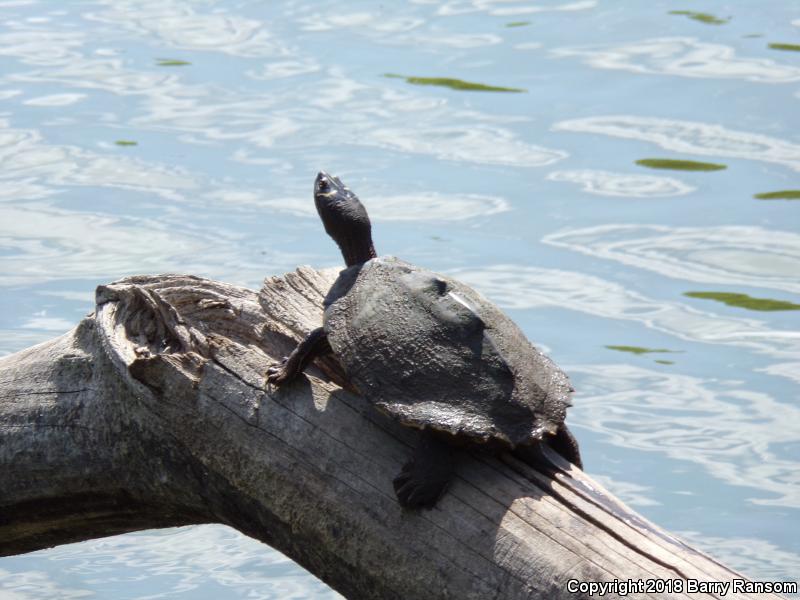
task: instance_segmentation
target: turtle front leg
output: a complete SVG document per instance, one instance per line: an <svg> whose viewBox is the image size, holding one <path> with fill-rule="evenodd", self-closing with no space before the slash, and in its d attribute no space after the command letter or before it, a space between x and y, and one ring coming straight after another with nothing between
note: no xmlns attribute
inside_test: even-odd
<svg viewBox="0 0 800 600"><path fill-rule="evenodd" d="M267 370L267 382L279 385L291 381L304 370L313 359L332 352L326 333L323 328L319 327L309 333L307 337L295 348L291 354L280 362L271 366Z"/></svg>
<svg viewBox="0 0 800 600"><path fill-rule="evenodd" d="M443 494L452 478L454 467L453 452L451 446L440 439L432 432L423 429L412 457L403 467L401 471L392 481L398 500L403 507L410 508L432 508Z"/></svg>

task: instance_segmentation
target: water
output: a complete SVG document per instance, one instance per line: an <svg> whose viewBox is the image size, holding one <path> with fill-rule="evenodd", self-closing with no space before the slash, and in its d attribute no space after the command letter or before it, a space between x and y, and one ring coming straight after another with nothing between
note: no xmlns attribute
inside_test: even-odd
<svg viewBox="0 0 800 600"><path fill-rule="evenodd" d="M785 2L727 3L709 0L694 14L669 14L695 3L580 0L529 2L474 0L396 2L92 1L68 3L3 0L0 8L0 353L10 353L64 332L91 310L94 286L134 273L187 272L252 287L299 264L334 266L340 258L315 217L309 189L319 168L338 174L359 194L373 216L377 250L462 277L496 301L567 370L579 392L569 416L590 472L644 515L756 579L796 579L800 569L800 311L759 311L765 304L712 294L722 292L800 303L800 201L754 199L754 194L800 189L800 52L768 45L799 43L800 5ZM334 598L324 585L267 547L220 526L128 534L0 560L0 598ZM726 165L719 171L654 170L634 163L650 157ZM521 93L464 91L404 77L442 77L527 91Z"/></svg>

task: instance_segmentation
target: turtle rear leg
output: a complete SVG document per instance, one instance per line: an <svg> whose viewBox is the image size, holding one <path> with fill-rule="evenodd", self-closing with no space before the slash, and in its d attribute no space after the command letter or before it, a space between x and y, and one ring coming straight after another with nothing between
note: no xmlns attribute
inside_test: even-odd
<svg viewBox="0 0 800 600"><path fill-rule="evenodd" d="M401 471L392 482L399 502L403 506L407 508L429 508L433 507L445 491L453 475L454 467L452 448L430 431L422 430L412 457L403 467Z"/></svg>
<svg viewBox="0 0 800 600"><path fill-rule="evenodd" d="M577 440L567 427L565 423L562 423L554 436L548 438L547 442L549 446L569 462L577 466L578 468L583 469L583 465Z"/></svg>
<svg viewBox="0 0 800 600"><path fill-rule="evenodd" d="M267 369L267 383L279 384L285 383L292 380L303 371L314 358L324 356L332 351L324 328L320 327L312 331L308 335L293 351L289 356L284 358L281 362L273 365Z"/></svg>

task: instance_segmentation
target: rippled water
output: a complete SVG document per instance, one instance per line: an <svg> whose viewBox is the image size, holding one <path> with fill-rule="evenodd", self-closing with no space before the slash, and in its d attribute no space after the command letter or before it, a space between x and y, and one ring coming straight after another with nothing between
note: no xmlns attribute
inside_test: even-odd
<svg viewBox="0 0 800 600"><path fill-rule="evenodd" d="M0 353L12 352L64 332L91 310L94 286L133 273L188 272L252 287L299 264L334 266L340 258L316 218L309 191L317 169L334 171L359 193L373 216L377 250L462 277L499 303L570 373L578 393L568 419L581 442L588 470L645 515L756 579L797 579L800 563L800 310L769 310L765 299L800 304L800 200L757 200L755 194L800 189L800 52L770 45L799 43L800 4L774 1L734 4L576 0L567 1L417 0L405 3L123 0L70 3L0 0ZM324 585L267 547L220 526L202 526L107 538L0 560L1 598L334 598ZM719 171L658 170L635 164L640 159L674 159L724 165ZM437 78L526 90L518 93L467 91L462 84ZM669 14L686 8L709 14Z"/></svg>

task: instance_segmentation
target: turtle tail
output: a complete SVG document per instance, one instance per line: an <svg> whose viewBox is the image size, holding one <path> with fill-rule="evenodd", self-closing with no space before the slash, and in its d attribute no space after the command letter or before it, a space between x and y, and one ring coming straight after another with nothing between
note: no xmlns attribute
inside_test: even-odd
<svg viewBox="0 0 800 600"><path fill-rule="evenodd" d="M565 424L561 424L556 433L546 439L531 445L517 447L511 452L513 456L535 468L554 464L543 451L542 445L547 445L564 459L583 470L583 465L577 440Z"/></svg>

